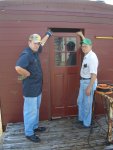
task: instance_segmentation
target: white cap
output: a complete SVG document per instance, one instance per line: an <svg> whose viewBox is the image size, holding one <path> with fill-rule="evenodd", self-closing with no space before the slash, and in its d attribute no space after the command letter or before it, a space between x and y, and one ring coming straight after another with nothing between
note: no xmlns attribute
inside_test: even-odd
<svg viewBox="0 0 113 150"><path fill-rule="evenodd" d="M41 41L41 36L38 34L32 34L31 36L30 34L29 40L34 42L35 43L40 43Z"/></svg>

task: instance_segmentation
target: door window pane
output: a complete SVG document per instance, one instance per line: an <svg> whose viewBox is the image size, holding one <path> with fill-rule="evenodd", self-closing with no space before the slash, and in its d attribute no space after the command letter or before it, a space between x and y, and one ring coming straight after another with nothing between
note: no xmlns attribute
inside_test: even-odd
<svg viewBox="0 0 113 150"><path fill-rule="evenodd" d="M76 54L77 49L76 46L76 38L72 37L55 37L54 41L55 49L55 62L56 66L71 66L76 65L77 61L75 60L77 59Z"/></svg>
<svg viewBox="0 0 113 150"><path fill-rule="evenodd" d="M55 61L57 66L65 66L65 53L62 53L56 52L55 58L56 60Z"/></svg>
<svg viewBox="0 0 113 150"><path fill-rule="evenodd" d="M62 37L55 37L54 42L55 47L55 51L60 52L61 52L65 51L64 40L64 38Z"/></svg>
<svg viewBox="0 0 113 150"><path fill-rule="evenodd" d="M67 56L66 61L67 59L66 64L67 66L71 66L76 65L76 53L74 52L75 53L71 52L66 54L68 55Z"/></svg>

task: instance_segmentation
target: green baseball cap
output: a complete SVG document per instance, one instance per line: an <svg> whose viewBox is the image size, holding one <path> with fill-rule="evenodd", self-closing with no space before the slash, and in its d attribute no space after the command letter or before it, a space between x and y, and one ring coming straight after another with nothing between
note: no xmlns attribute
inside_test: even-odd
<svg viewBox="0 0 113 150"><path fill-rule="evenodd" d="M82 44L88 45L92 45L92 41L90 39L86 38L82 40L81 43Z"/></svg>

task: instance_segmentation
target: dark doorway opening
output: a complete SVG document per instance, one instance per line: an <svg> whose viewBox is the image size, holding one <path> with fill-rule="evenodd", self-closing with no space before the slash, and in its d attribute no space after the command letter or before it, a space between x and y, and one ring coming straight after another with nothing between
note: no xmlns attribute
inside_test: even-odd
<svg viewBox="0 0 113 150"><path fill-rule="evenodd" d="M60 32L73 33L77 33L75 32L82 31L83 33L83 29L75 28L51 28L49 29L53 32Z"/></svg>

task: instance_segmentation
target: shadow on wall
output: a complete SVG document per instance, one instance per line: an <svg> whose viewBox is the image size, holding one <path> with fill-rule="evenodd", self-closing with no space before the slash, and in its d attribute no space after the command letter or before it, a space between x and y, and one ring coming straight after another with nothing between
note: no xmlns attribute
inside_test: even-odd
<svg viewBox="0 0 113 150"><path fill-rule="evenodd" d="M1 113L1 109L0 111L0 137L2 134L2 126Z"/></svg>

